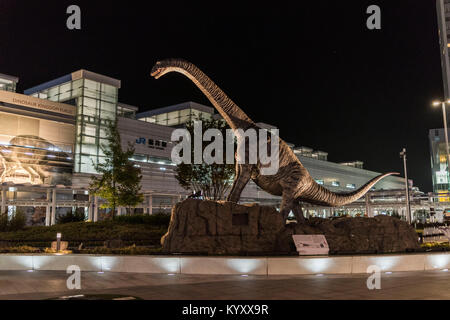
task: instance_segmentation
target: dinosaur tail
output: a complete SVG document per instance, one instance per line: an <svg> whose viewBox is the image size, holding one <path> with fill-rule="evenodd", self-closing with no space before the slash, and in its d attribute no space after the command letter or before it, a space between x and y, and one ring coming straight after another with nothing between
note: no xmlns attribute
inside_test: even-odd
<svg viewBox="0 0 450 320"><path fill-rule="evenodd" d="M319 205L330 206L332 207L341 206L351 203L357 200L366 194L377 182L386 177L392 175L396 175L399 173L393 172L389 172L391 173L382 174L372 179L358 189L352 192L346 193L336 193L329 190L316 183L316 181L311 177L308 178L311 179L310 187L303 192L299 200Z"/></svg>

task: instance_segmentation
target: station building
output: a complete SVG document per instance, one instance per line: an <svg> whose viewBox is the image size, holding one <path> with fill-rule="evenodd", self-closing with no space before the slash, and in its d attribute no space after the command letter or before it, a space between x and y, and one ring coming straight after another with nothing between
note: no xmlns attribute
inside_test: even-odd
<svg viewBox="0 0 450 320"><path fill-rule="evenodd" d="M1 210L13 213L16 208L26 208L31 223L37 224L44 223L48 225L56 222L57 216L75 208L83 208L88 218L95 221L101 218L104 212L98 208L102 200L89 194L88 188L91 177L96 174L95 165L105 159L101 146L106 143L106 127L108 122L117 119L123 147L127 146L129 142L135 146L135 154L132 159L141 169L143 177L141 190L145 196L145 201L136 208L140 212L151 213L168 210L174 203L183 199L191 193L180 186L174 176L174 166L170 156L172 147L171 136L173 130L200 116L204 118L220 118L213 108L193 102L186 102L175 105L139 112L139 108L119 101L120 80L85 70L80 70L25 90L23 95L14 91L19 78L0 74L0 181L2 188ZM364 169L361 161L335 163L328 161L326 152L289 144L303 164L318 183L335 192L349 192L356 189L380 173ZM331 208L306 207L308 215L329 216L341 211L374 214L369 208L371 201L362 198L359 202L345 208ZM268 194L251 181L243 191L241 202L255 202L278 206L281 198ZM375 185L372 192L385 192L390 189L401 193L404 188L404 178L389 176ZM264 123L257 123L260 127L268 129L275 127ZM125 212L125 208L119 208L119 214ZM400 201L397 193L395 198Z"/></svg>

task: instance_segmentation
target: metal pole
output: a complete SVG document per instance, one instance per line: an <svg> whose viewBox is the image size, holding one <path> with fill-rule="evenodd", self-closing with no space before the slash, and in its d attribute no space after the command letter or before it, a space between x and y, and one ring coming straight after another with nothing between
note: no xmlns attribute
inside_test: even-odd
<svg viewBox="0 0 450 320"><path fill-rule="evenodd" d="M410 223L412 222L411 211L410 207L409 190L408 179L407 175L406 156L406 150L404 147L402 151L400 154L403 158L404 167L405 181L406 208L407 214L407 222Z"/></svg>
<svg viewBox="0 0 450 320"><path fill-rule="evenodd" d="M443 117L444 125L444 131L446 144L447 162L447 179L449 179L449 174L450 176L449 170L450 158L449 154L450 154L449 150L448 137L447 127L446 112L446 108L445 106L446 102L442 102Z"/></svg>
<svg viewBox="0 0 450 320"><path fill-rule="evenodd" d="M52 191L52 209L51 214L50 225L54 225L56 222L56 189L55 187Z"/></svg>

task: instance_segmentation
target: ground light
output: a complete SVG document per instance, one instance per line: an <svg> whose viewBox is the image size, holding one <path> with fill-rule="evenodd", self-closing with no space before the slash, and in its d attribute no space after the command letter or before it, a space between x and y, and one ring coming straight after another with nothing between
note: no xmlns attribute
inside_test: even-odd
<svg viewBox="0 0 450 320"><path fill-rule="evenodd" d="M447 272L448 272L448 271L447 267L446 269L442 269L442 271Z"/></svg>
<svg viewBox="0 0 450 320"><path fill-rule="evenodd" d="M243 274L243 275L240 276L242 277L248 277L248 275L247 274Z"/></svg>
<svg viewBox="0 0 450 320"><path fill-rule="evenodd" d="M384 273L388 274L392 274L392 272L390 271L388 271Z"/></svg>
<svg viewBox="0 0 450 320"><path fill-rule="evenodd" d="M101 274L105 273L103 271L98 271L97 273Z"/></svg>
<svg viewBox="0 0 450 320"><path fill-rule="evenodd" d="M34 270L30 269L31 270L27 270L27 272L34 272Z"/></svg>
<svg viewBox="0 0 450 320"><path fill-rule="evenodd" d="M320 274L316 274L316 276L320 277L324 275L321 273Z"/></svg>

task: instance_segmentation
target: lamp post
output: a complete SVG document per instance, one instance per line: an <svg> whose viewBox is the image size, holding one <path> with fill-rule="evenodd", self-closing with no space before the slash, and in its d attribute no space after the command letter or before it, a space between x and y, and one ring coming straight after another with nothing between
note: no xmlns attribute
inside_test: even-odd
<svg viewBox="0 0 450 320"><path fill-rule="evenodd" d="M446 146L446 150L447 158L446 156L447 168L447 183L448 185L449 175L449 168L450 158L449 154L450 154L449 150L448 135L447 128L446 109L446 103L450 104L450 100L446 100L448 101L437 101L433 102L433 106L437 106L441 105L442 106L443 116L444 127L444 131Z"/></svg>
<svg viewBox="0 0 450 320"><path fill-rule="evenodd" d="M406 150L404 147L400 153L400 157L404 158L403 159L404 168L405 180L405 193L406 205L406 209L407 213L406 214L407 222L411 224L412 221L410 204L409 191L408 179L407 175L406 156Z"/></svg>

